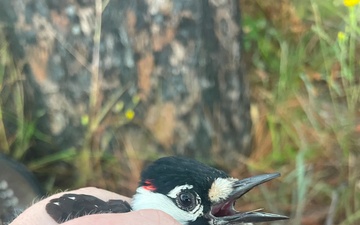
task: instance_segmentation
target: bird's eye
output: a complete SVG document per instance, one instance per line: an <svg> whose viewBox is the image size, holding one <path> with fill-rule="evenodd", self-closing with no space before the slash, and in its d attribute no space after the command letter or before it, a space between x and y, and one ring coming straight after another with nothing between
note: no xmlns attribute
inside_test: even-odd
<svg viewBox="0 0 360 225"><path fill-rule="evenodd" d="M191 211L194 209L197 204L197 202L196 198L194 194L190 192L181 192L177 197L176 202L179 208L180 208L186 211Z"/></svg>

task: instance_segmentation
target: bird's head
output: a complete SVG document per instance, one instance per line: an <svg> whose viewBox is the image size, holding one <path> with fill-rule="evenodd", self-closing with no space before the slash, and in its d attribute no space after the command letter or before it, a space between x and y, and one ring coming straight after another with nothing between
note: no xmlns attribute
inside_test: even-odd
<svg viewBox="0 0 360 225"><path fill-rule="evenodd" d="M270 221L287 219L286 216L255 211L245 212L239 212L234 209L235 201L254 187L279 176L279 173L261 175L240 180L230 177L224 172L208 166L194 160L178 157L165 157L156 161L142 172L140 184L133 198L132 206L134 210L145 209L157 209L165 212L170 215L182 224L187 225L221 225Z"/></svg>

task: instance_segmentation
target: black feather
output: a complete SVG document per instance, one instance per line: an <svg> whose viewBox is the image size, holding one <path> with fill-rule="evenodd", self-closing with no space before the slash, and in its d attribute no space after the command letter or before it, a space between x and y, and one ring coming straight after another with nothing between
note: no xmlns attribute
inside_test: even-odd
<svg viewBox="0 0 360 225"><path fill-rule="evenodd" d="M114 200L104 201L100 199L90 195L78 194L65 194L58 198L52 199L46 206L46 210L49 215L56 221L60 223L79 217L91 214L110 213L123 213L131 211L131 207L128 202L121 200Z"/></svg>

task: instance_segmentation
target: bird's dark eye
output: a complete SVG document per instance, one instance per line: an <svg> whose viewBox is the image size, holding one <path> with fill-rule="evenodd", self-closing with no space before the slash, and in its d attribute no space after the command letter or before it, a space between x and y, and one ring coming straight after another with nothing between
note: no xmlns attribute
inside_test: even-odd
<svg viewBox="0 0 360 225"><path fill-rule="evenodd" d="M180 194L179 198L180 202L183 205L181 206L188 207L192 204L193 200L193 196L189 193L184 193Z"/></svg>
<svg viewBox="0 0 360 225"><path fill-rule="evenodd" d="M195 196L194 193L188 192L181 192L177 197L176 202L179 208L180 208L186 211L192 211L195 207L197 205L197 201Z"/></svg>

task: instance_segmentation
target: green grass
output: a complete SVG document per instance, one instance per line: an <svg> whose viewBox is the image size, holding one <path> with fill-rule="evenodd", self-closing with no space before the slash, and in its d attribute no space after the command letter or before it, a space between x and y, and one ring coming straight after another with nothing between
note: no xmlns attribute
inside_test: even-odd
<svg viewBox="0 0 360 225"><path fill-rule="evenodd" d="M286 28L297 25L292 23L293 18L289 17L285 25L279 23L269 11L271 7L264 1L257 1L258 13L247 14L244 10L246 38L245 48L249 51L245 56L253 56L247 63L250 79L253 86L254 108L261 108L266 110L256 112L258 118L266 118L255 122L255 126L266 127L267 132L258 134L259 146L267 134L272 138L269 150L261 150L269 153L266 157L256 158L256 165L265 165L269 168L280 168L284 175L283 181L287 187L276 194L280 201L291 208L292 219L289 224L325 224L360 224L359 210L360 200L357 174L360 170L356 163L359 159L358 152L360 148L359 143L360 76L359 53L355 50L360 48L360 6L346 7L339 1L328 1L312 0L310 1L289 1L283 9L294 9L294 17L298 16L302 23L304 30L290 34ZM276 13L288 13L281 11ZM251 168L255 167L251 162Z"/></svg>
<svg viewBox="0 0 360 225"><path fill-rule="evenodd" d="M0 38L0 79L0 90L1 94L0 103L0 143L2 151L8 154L10 153L10 149L12 149L12 154L15 159L21 159L30 145L31 138L37 134L35 127L35 122L31 121L26 121L24 117L24 98L23 87L21 83L22 78L16 64L9 53L7 43L1 33ZM15 126L16 130L11 133L7 132L5 122L9 125Z"/></svg>

